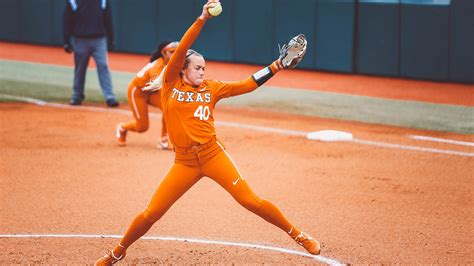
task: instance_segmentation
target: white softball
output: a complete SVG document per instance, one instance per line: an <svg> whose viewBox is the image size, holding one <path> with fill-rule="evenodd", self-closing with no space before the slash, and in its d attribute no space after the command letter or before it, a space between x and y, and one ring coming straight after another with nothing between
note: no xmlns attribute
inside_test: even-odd
<svg viewBox="0 0 474 266"><path fill-rule="evenodd" d="M220 2L218 2L212 7L208 8L208 11L210 15L215 16L219 16L221 14L222 10L222 4L221 6Z"/></svg>

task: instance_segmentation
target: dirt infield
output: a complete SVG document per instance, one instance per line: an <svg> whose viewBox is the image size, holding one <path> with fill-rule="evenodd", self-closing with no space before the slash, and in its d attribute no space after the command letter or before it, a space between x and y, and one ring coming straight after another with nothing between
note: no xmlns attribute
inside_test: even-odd
<svg viewBox="0 0 474 266"><path fill-rule="evenodd" d="M256 193L276 203L294 223L320 239L324 245L321 256L348 263L447 264L474 264L472 240L474 236L472 198L474 157L380 147L349 142L330 143L311 141L298 137L218 125L218 135ZM154 146L160 131L158 120L154 120L147 134L130 134L127 148L119 148L114 143L113 130L116 123L128 119L130 115L110 111L94 112L77 109L68 110L17 103L1 103L0 145L1 149L0 234L57 234L120 235L138 212L146 207L152 194L174 159L172 152L157 150ZM175 204L147 235L214 240L259 244L303 251L281 231L240 207L224 190L205 177ZM359 139L403 145L468 152L473 152L473 147L408 139L406 134L425 135L474 142L474 136L415 130L272 113L248 109L221 108L216 111L216 120L291 130L309 131L331 129L350 131ZM318 260L301 256L250 248L171 241L138 240L129 250L125 263L208 264L247 264L251 263L286 264L319 264ZM73 238L0 238L0 264L61 263L91 263L115 243L117 239Z"/></svg>
<svg viewBox="0 0 474 266"><path fill-rule="evenodd" d="M262 249L262 247L282 247L292 251L304 251L282 232L241 207L218 185L205 177L177 202L146 236L162 238L158 240L140 240L129 249L125 264L321 264L323 259L356 264L474 264L474 218L473 199L474 135L470 135L418 130L275 113L260 110L221 106L216 109L217 133L244 176L257 194L276 203L293 223L322 241L323 250L319 259ZM114 142L114 126L132 117L126 106L119 110L98 108L93 111L65 106L58 108L28 104L3 102L0 108L0 264L90 264L116 243L118 239L100 238L101 235L121 235L138 212L146 208L152 194L173 161L173 152L155 149L160 130L158 119L152 118L150 130L144 134L129 134L127 147L117 147ZM278 76L268 85L437 103L473 106L472 85L441 83L302 71L292 71ZM61 48L0 42L0 58L72 66L72 56L64 53ZM290 131L307 132L334 129L352 132L357 141L328 143L308 140L303 137L283 134ZM210 62L208 76L226 80L241 79L260 67ZM147 56L112 53L110 59L111 70L134 72L142 66ZM411 139L409 134L461 141L452 144ZM247 244L243 247L222 245L226 242ZM6 236L24 234L23 239ZM207 240L202 243L193 243L194 239Z"/></svg>

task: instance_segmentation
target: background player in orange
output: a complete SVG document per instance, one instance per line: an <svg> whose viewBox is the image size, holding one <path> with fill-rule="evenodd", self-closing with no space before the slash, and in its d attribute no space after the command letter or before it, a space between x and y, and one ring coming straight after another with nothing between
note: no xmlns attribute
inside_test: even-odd
<svg viewBox="0 0 474 266"><path fill-rule="evenodd" d="M225 189L241 205L282 230L313 255L319 254L321 247L319 242L304 233L287 220L280 210L272 203L259 197L253 192L216 136L214 125L213 112L216 103L223 98L235 96L253 91L269 79L281 69L294 67L301 59L305 52L307 42L302 34L294 38L280 50L280 58L268 66L242 81L232 82L224 82L217 80L204 80L205 66L205 60L201 55L192 50L188 50L197 38L206 22L211 17L207 9L213 7L217 1L209 1L203 7L202 14L186 32L169 62L162 78L161 95L164 115L169 131L169 135L175 151L175 161L157 189L148 207L136 217L117 246L96 262L97 265L110 265L124 258L127 248L147 232L183 194L204 176L209 177Z"/></svg>
<svg viewBox="0 0 474 266"><path fill-rule="evenodd" d="M177 46L178 42L165 41L160 44L150 57L150 62L139 71L129 84L128 91L128 99L130 107L133 113L134 119L128 122L119 124L116 129L116 138L119 145L124 147L126 144L127 131L132 131L142 133L148 130L149 126L148 104L162 109L161 100L161 94L159 90L148 90L144 89L150 81L158 77L168 62ZM163 116L162 121L161 139L158 146L164 149L168 149L169 145L166 124Z"/></svg>

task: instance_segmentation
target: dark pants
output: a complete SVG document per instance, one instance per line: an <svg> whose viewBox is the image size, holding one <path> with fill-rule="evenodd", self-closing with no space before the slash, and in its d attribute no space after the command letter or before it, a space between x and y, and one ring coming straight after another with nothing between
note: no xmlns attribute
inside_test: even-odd
<svg viewBox="0 0 474 266"><path fill-rule="evenodd" d="M108 66L107 47L107 42L105 37L97 38L84 38L72 37L72 43L74 51L74 57L75 67L73 91L72 100L81 101L84 99L84 89L86 72L90 57L91 56L93 57L97 66L97 70L100 84L105 100L114 100L116 98L113 92L111 77Z"/></svg>

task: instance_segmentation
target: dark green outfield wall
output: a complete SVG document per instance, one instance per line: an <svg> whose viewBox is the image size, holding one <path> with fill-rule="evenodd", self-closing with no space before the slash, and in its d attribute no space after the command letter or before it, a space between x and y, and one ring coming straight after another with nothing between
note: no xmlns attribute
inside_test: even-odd
<svg viewBox="0 0 474 266"><path fill-rule="evenodd" d="M380 4L376 3L360 2L358 8L359 11L358 16L357 42L356 69L357 73L373 74L396 77L400 75L400 49L399 45L400 35L400 5L397 3Z"/></svg>
<svg viewBox="0 0 474 266"><path fill-rule="evenodd" d="M406 5L401 5L400 62L400 75L406 77L425 79L442 80L449 80L449 7L444 6Z"/></svg>
<svg viewBox="0 0 474 266"><path fill-rule="evenodd" d="M450 16L449 25L449 35L450 45L449 49L450 73L450 80L474 83L474 0L457 0L452 3L449 16Z"/></svg>
<svg viewBox="0 0 474 266"><path fill-rule="evenodd" d="M307 54L299 68L349 73L354 73L433 80L474 83L474 0L451 0L449 5L415 4L413 0L234 0L221 0L225 9L222 15L206 25L194 48L211 60L227 61L257 64L266 64L275 59L278 53L277 43L283 44L293 35L304 33L309 41ZM204 0L111 0L117 47L118 51L141 53L147 54L155 48L158 42L166 39L177 40L200 13ZM55 45L62 45L61 20L66 0L0 0L0 40Z"/></svg>

